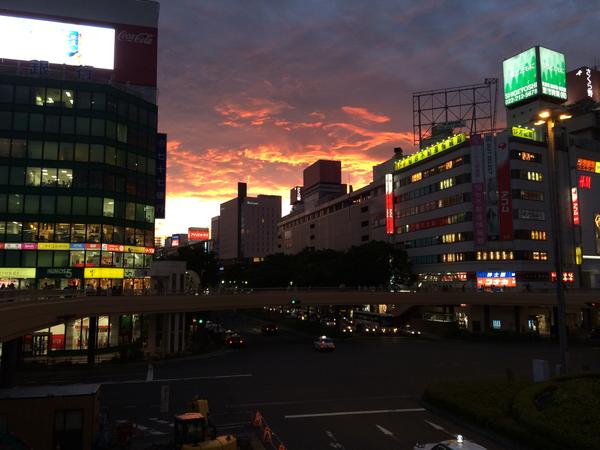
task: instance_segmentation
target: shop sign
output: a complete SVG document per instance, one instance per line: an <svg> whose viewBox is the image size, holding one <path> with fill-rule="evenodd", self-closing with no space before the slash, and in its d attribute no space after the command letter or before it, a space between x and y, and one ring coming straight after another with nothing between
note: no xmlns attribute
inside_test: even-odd
<svg viewBox="0 0 600 450"><path fill-rule="evenodd" d="M155 252L155 248L153 247L148 247L144 248L144 253L147 254L154 254Z"/></svg>
<svg viewBox="0 0 600 450"><path fill-rule="evenodd" d="M20 250L22 247L21 243L6 243L4 247L5 250Z"/></svg>
<svg viewBox="0 0 600 450"><path fill-rule="evenodd" d="M36 250L37 248L37 243L22 243L22 249L25 250Z"/></svg>
<svg viewBox="0 0 600 450"><path fill-rule="evenodd" d="M149 276L148 273L148 269L125 269L125 278L144 278Z"/></svg>
<svg viewBox="0 0 600 450"><path fill-rule="evenodd" d="M36 268L0 268L0 278L9 278L7 279L16 278L20 279L31 278L36 278Z"/></svg>
<svg viewBox="0 0 600 450"><path fill-rule="evenodd" d="M83 278L84 274L83 269L77 268L39 268L37 273L39 278Z"/></svg>
<svg viewBox="0 0 600 450"><path fill-rule="evenodd" d="M86 246L86 244L84 243L71 243L70 245L70 249L73 250L85 250Z"/></svg>
<svg viewBox="0 0 600 450"><path fill-rule="evenodd" d="M134 253L145 253L145 249L144 247L136 246L125 246L125 252Z"/></svg>
<svg viewBox="0 0 600 450"><path fill-rule="evenodd" d="M124 269L120 268L84 268L84 276L86 279L90 278L94 279L103 278L116 279L120 279L124 278Z"/></svg>
<svg viewBox="0 0 600 450"><path fill-rule="evenodd" d="M37 248L39 250L69 250L70 248L70 244L68 243L38 243Z"/></svg>
<svg viewBox="0 0 600 450"><path fill-rule="evenodd" d="M122 252L124 251L124 247L123 245L111 244L102 244L102 250L105 251Z"/></svg>
<svg viewBox="0 0 600 450"><path fill-rule="evenodd" d="M439 153L447 150L465 142L466 141L466 137L465 133L460 133L433 145L427 147L394 163L394 170L398 171L416 163L420 162Z"/></svg>
<svg viewBox="0 0 600 450"><path fill-rule="evenodd" d="M100 250L102 247L102 245L98 243L86 243L85 246L86 249L95 249Z"/></svg>
<svg viewBox="0 0 600 450"><path fill-rule="evenodd" d="M518 137L524 139L533 140L537 140L536 137L536 133L535 129L532 129L524 127L517 126L513 126L512 129L512 134L514 137Z"/></svg>

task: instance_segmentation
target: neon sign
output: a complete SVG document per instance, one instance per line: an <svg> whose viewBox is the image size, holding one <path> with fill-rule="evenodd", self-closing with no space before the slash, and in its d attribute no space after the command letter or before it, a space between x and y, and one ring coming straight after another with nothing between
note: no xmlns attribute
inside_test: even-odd
<svg viewBox="0 0 600 450"><path fill-rule="evenodd" d="M394 163L394 170L400 170L431 157L442 152L466 142L466 137L465 133L460 133L433 145L427 147Z"/></svg>
<svg viewBox="0 0 600 450"><path fill-rule="evenodd" d="M393 204L393 174L385 174L385 186L386 216L386 234L393 234L394 232Z"/></svg>
<svg viewBox="0 0 600 450"><path fill-rule="evenodd" d="M572 186L571 190L572 204L573 220L573 224L575 225L579 225L580 223L579 205L578 200L578 195L577 188Z"/></svg>
<svg viewBox="0 0 600 450"><path fill-rule="evenodd" d="M524 127L517 126L513 126L512 129L512 136L524 139L532 140L537 141L536 135L536 131L537 130Z"/></svg>
<svg viewBox="0 0 600 450"><path fill-rule="evenodd" d="M579 188L584 189L591 189L591 176L584 175L580 175L578 184Z"/></svg>

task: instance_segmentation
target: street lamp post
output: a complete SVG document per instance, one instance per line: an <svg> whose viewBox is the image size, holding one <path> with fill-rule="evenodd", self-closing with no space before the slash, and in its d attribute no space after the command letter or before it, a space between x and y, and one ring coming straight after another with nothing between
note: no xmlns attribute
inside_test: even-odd
<svg viewBox="0 0 600 450"><path fill-rule="evenodd" d="M554 128L557 120L566 120L571 116L562 112L559 116L556 111L542 111L539 115L541 120L536 124L546 123L547 127L549 170L548 182L550 191L551 221L554 237L554 263L556 275L557 317L557 327L559 342L560 364L560 374L565 375L568 371L568 349L566 319L566 303L564 286L563 281L563 271L561 225L559 214L560 207L558 193L559 193L558 184L559 179Z"/></svg>

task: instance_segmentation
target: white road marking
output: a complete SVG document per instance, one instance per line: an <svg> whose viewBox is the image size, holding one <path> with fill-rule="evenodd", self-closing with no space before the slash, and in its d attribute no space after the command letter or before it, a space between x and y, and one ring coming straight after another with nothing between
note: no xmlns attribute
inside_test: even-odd
<svg viewBox="0 0 600 450"><path fill-rule="evenodd" d="M299 404L316 403L326 403L347 401L366 400L395 399L413 399L416 397L412 395L397 395L393 396L377 396L357 397L325 398L310 400L299 400L281 401L265 402L245 403L225 405L228 408L240 408L247 407L270 406L275 406Z"/></svg>
<svg viewBox="0 0 600 450"><path fill-rule="evenodd" d="M145 426L137 424L136 423L136 428L142 431L148 430L149 428Z"/></svg>
<svg viewBox="0 0 600 450"><path fill-rule="evenodd" d="M390 436L394 436L393 432L377 424L376 423L376 427L384 434Z"/></svg>
<svg viewBox="0 0 600 450"><path fill-rule="evenodd" d="M149 419L149 420L153 421L160 420L158 418L154 417L150 418Z"/></svg>
<svg viewBox="0 0 600 450"><path fill-rule="evenodd" d="M351 411L339 412L325 413L305 414L289 415L285 415L284 418L289 419L303 418L326 417L338 416L359 415L375 414L396 413L419 412L423 412L427 410L424 408L406 408L402 409L392 409L380 410L358 411Z"/></svg>
<svg viewBox="0 0 600 450"><path fill-rule="evenodd" d="M337 449L344 450L344 448L342 444L337 441L337 440L331 431L327 430L326 429L325 433L328 437L330 440L330 447Z"/></svg>
<svg viewBox="0 0 600 450"><path fill-rule="evenodd" d="M154 368L152 364L150 363L149 362L147 371L146 380L148 382L153 381L154 377Z"/></svg>
<svg viewBox="0 0 600 450"><path fill-rule="evenodd" d="M149 433L149 434L154 435L163 435L167 433L163 432L154 430L150 430Z"/></svg>
<svg viewBox="0 0 600 450"><path fill-rule="evenodd" d="M149 419L161 424L169 424L169 422L165 420L154 418L150 418L152 419Z"/></svg>
<svg viewBox="0 0 600 450"><path fill-rule="evenodd" d="M142 380L111 381L102 382L101 384L108 385L128 384L145 383L145 382L152 383L174 382L181 381L190 381L203 380L220 379L237 378L241 378L252 377L254 374L231 374L229 375L200 376L198 377L176 378L160 379L154 379L150 381Z"/></svg>
<svg viewBox="0 0 600 450"><path fill-rule="evenodd" d="M435 429L439 431L441 431L453 437L457 437L454 434L448 431L443 427L427 420L424 420L426 423Z"/></svg>

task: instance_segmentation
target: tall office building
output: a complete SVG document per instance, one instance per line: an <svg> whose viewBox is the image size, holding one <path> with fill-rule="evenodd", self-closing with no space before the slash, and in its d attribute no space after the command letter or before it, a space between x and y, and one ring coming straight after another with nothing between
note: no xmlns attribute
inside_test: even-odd
<svg viewBox="0 0 600 450"><path fill-rule="evenodd" d="M165 135L157 139L157 117L156 94L158 3L150 1L112 0L101 2L82 2L73 0L43 1L5 0L0 7L0 41L20 44L1 45L0 64L0 284L18 288L42 288L89 287L107 289L139 290L149 286L148 270L154 251L154 223L157 204L156 172L165 156Z"/></svg>
<svg viewBox="0 0 600 450"><path fill-rule="evenodd" d="M266 256L277 252L277 222L281 216L281 197L273 195L259 195L255 197L248 197L246 183L238 183L238 196L220 205L220 215L212 220L212 233L220 261L228 262L247 260L258 261Z"/></svg>

